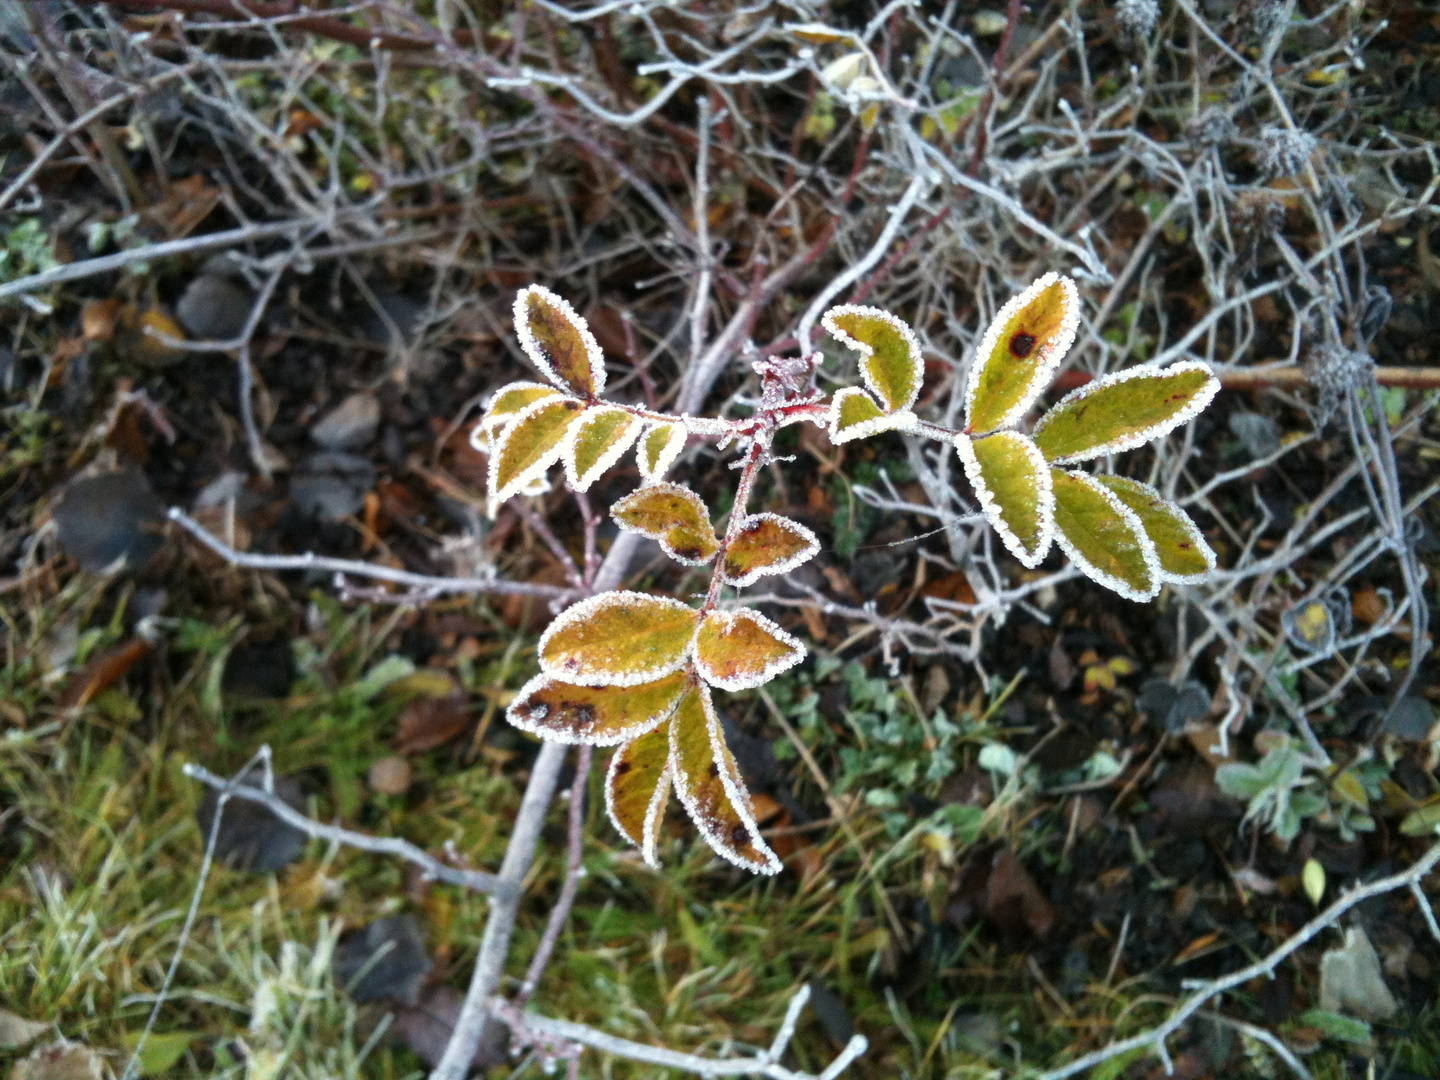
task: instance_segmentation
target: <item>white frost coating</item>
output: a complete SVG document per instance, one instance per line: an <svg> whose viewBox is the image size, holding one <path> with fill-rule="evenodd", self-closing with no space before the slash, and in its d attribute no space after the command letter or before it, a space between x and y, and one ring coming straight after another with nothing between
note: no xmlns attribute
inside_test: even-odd
<svg viewBox="0 0 1440 1080"><path fill-rule="evenodd" d="M577 473L576 451L585 428L603 418L617 413L630 416L626 410L612 407L589 408L583 415L583 419L571 426L563 443L562 459L569 484L577 491L584 492L607 471L615 465L638 437L643 426L642 421L632 416L628 425L621 434L600 456L583 476Z"/></svg>
<svg viewBox="0 0 1440 1080"><path fill-rule="evenodd" d="M512 726L547 741L573 745L614 746L628 742L649 732L668 719L678 705L680 696L667 708L625 727L614 733L599 737L577 737L569 732L556 730L543 724L543 720L548 714L548 706L539 717L520 714L516 709L533 694L549 685L567 681L542 672L523 685L506 711L506 719Z"/></svg>
<svg viewBox="0 0 1440 1080"><path fill-rule="evenodd" d="M732 849L729 837L718 836L701 815L698 802L687 788L685 775L680 763L678 736L679 721L672 722L669 730L670 744L669 771L673 779L676 794L693 822L713 851L740 868L767 875L778 874L783 867L779 859L763 840L751 812L750 798L741 778L732 774L724 751L725 743L708 685L700 682L693 691L700 694L713 760L726 795L747 832L751 843L767 862L759 867L743 859Z"/></svg>
<svg viewBox="0 0 1440 1080"><path fill-rule="evenodd" d="M1194 574L1177 574L1161 569L1161 577L1163 581L1179 584L1196 584L1204 582L1215 570L1218 564L1217 557L1194 521L1178 504L1163 498L1160 492L1151 485L1139 481L1116 477L1143 490L1146 497L1161 507L1161 511L1176 522L1185 532L1206 564L1206 571Z"/></svg>
<svg viewBox="0 0 1440 1080"><path fill-rule="evenodd" d="M518 291L513 309L514 322L520 346L544 377L561 390L573 393L575 388L562 379L551 366L529 326L527 300L530 295L536 295L558 308L578 331L588 356L592 383L591 396L598 397L603 391L606 380L603 352L584 319L578 315L568 301L542 286L532 285Z"/></svg>
<svg viewBox="0 0 1440 1080"><path fill-rule="evenodd" d="M828 432L832 444L839 444L857 439L869 437L888 430L907 431L914 430L918 424L918 418L914 413L907 411L884 413L874 418L851 425L842 430L838 428L843 402L853 395L862 395L874 405L874 400L865 390L858 387L848 387L837 392L832 398L828 422Z"/></svg>
<svg viewBox="0 0 1440 1080"><path fill-rule="evenodd" d="M619 820L614 804L615 769L624 752L623 746L614 752L607 767L606 780L604 787L606 813L612 825L618 833L640 849L644 863L654 869L662 869L656 851L656 841L659 826L671 789L671 772L668 761L662 770L650 800L642 826L642 837L637 838L630 835Z"/></svg>
<svg viewBox="0 0 1440 1080"><path fill-rule="evenodd" d="M1017 432L996 432L987 438L1006 439L1019 446L1030 460L1040 489L1039 494L1040 540L1034 553L1027 552L1023 543L1004 520L1000 505L986 482L971 439L963 433L956 433L954 443L962 462L965 474L976 494L985 515L1004 545L1026 568L1033 569L1039 566L1048 554L1054 539L1054 498L1050 467L1039 450L1029 438Z"/></svg>
<svg viewBox="0 0 1440 1080"><path fill-rule="evenodd" d="M785 530L803 538L807 546L789 559L758 567L747 574L737 577L724 574L725 583L738 587L746 587L763 576L787 574L816 555L820 549L820 542L812 530L795 520L767 511L746 516L739 527L742 533L753 523L764 519L780 523Z"/></svg>
<svg viewBox="0 0 1440 1080"><path fill-rule="evenodd" d="M1076 463L1136 448L1163 436L1196 416L1207 407L1222 386L1209 365L1199 361L1183 361L1164 368L1141 366L1110 373L1067 393L1037 423L1031 435L1037 439L1049 419L1064 407L1104 388L1136 379L1156 379L1193 371L1202 371L1210 378L1190 403L1166 420L1138 433L1075 455L1055 459L1055 463Z"/></svg>
<svg viewBox="0 0 1440 1080"><path fill-rule="evenodd" d="M678 553L667 540L675 525L659 531L646 530L622 521L618 514L628 507L628 503L659 491L664 491L682 498L694 508L700 521L709 523L709 509L700 497L685 485L662 481L657 481L640 488L615 503L611 508L611 515L622 531L633 532L657 541L668 556L683 565L698 566L710 563L715 557L714 550L708 558L690 558Z"/></svg>
<svg viewBox="0 0 1440 1080"><path fill-rule="evenodd" d="M766 684L778 675L802 662L807 654L806 646L768 618L750 609L737 609L729 611L711 611L701 620L696 633L696 642L692 647L695 669L705 681L718 688L730 691L753 689ZM749 620L778 642L788 648L790 652L769 662L762 670L750 676L722 677L709 668L700 654L698 646L699 634L706 624L720 624L722 630L742 620Z"/></svg>
<svg viewBox="0 0 1440 1080"><path fill-rule="evenodd" d="M487 516L494 518L500 504L512 497L534 487L537 480L543 483L547 470L561 458L566 440L563 436L553 447L510 481L502 490L497 490L499 467L505 448L520 424L544 408L553 405L557 399L553 397L539 400L516 413L514 421L506 426L495 441L490 453L487 470ZM585 413L581 411L575 413L571 421L571 425ZM539 489L540 493L549 490L547 486Z"/></svg>
<svg viewBox="0 0 1440 1080"><path fill-rule="evenodd" d="M508 411L497 415L492 415L491 411L499 399L509 392L534 389L546 391L547 397L561 396L554 388L543 384L527 381L518 381L503 386L492 395L480 420L471 431L470 440L472 447L484 453L489 453L497 430L502 429L514 420L521 410Z"/></svg>
<svg viewBox="0 0 1440 1080"><path fill-rule="evenodd" d="M640 436L637 451L637 461L642 478L647 484L661 480L678 458L685 445L687 434L684 422L658 422L649 426ZM648 462L647 443L652 432L664 429L668 429L668 435L653 466Z"/></svg>
<svg viewBox="0 0 1440 1080"><path fill-rule="evenodd" d="M1157 553L1138 516L1111 491L1088 474L1078 471L1070 471L1067 475L1080 479L1104 498L1135 535L1152 582L1152 589L1146 593L1136 590L1122 580L1106 573L1089 562L1070 542L1061 528L1056 527L1056 540L1071 562L1091 579L1124 597L1136 601L1148 601L1158 594L1162 581L1162 574Z"/></svg>
<svg viewBox="0 0 1440 1080"><path fill-rule="evenodd" d="M968 375L965 402L966 427L970 426L973 408L981 377L1006 325L1013 316L1047 288L1058 281L1061 285L1065 296L1065 308L1060 329L1053 344L1037 365L1030 384L1013 407L1004 414L992 430L1011 427L1021 419L1052 380L1062 361L1074 342L1079 326L1080 304L1076 287L1071 279L1050 271L1004 304L994 317L983 336Z"/></svg>
<svg viewBox="0 0 1440 1080"><path fill-rule="evenodd" d="M821 320L822 326L843 344L860 354L860 369L863 380L877 399L884 399L876 380L872 377L868 362L874 354L873 347L854 338L837 326L834 320L837 316L854 315L864 318L877 318L887 323L900 334L906 343L911 361L913 386L907 398L889 409L892 413L908 410L918 398L924 374L924 362L920 343L911 327L892 313L876 307L856 305L841 305L828 310Z"/></svg>
<svg viewBox="0 0 1440 1080"><path fill-rule="evenodd" d="M552 620L537 642L537 654L542 672L574 685L628 687L657 680L675 672L687 662L692 647L687 646L675 659L638 672L616 675L608 672L599 674L577 673L561 669L545 660L546 647L556 634L578 622L583 622L596 613L611 607L624 607L641 603L645 606L660 605L695 615L698 624L698 612L681 601L634 591L618 590L602 593L577 602Z"/></svg>
<svg viewBox="0 0 1440 1080"><path fill-rule="evenodd" d="M730 433L733 427L732 423L722 419L697 416L684 414L675 418L692 434L707 436L722 436Z"/></svg>

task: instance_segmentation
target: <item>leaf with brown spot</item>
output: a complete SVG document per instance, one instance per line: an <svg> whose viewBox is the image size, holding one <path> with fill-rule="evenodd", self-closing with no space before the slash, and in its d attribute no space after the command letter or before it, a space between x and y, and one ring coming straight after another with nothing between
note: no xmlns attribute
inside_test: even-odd
<svg viewBox="0 0 1440 1080"><path fill-rule="evenodd" d="M773 622L753 610L738 609L731 611L711 611L705 615L696 634L694 649L695 668L702 678L714 686L734 691L758 687L802 661L806 654L805 646Z"/></svg>
<svg viewBox="0 0 1440 1080"><path fill-rule="evenodd" d="M686 688L688 672L680 670L655 681L629 686L583 686L565 682L543 673L530 680L519 692L507 710L506 716L511 724L542 739L563 743L608 746L630 741L661 724L670 716Z"/></svg>
<svg viewBox="0 0 1440 1080"><path fill-rule="evenodd" d="M593 398L603 391L605 383L603 353L585 321L564 299L542 286L532 285L517 294L514 309L516 331L522 348L544 376L556 386L584 398Z"/></svg>
<svg viewBox="0 0 1440 1080"><path fill-rule="evenodd" d="M1079 325L1079 297L1072 280L1050 272L1006 303L989 325L977 351L968 380L966 406L966 432L980 435L1014 425L1028 410L1053 377L1063 357L1072 345Z"/></svg>
<svg viewBox="0 0 1440 1080"><path fill-rule="evenodd" d="M646 864L659 870L656 846L658 831L671 790L669 726L662 725L617 748L612 756L607 770L605 792L607 814L618 832L639 848Z"/></svg>
<svg viewBox="0 0 1440 1080"><path fill-rule="evenodd" d="M699 613L677 600L630 591L614 591L601 594L575 604L555 618L538 641L540 668L547 674L571 683L587 686L633 686L663 678L680 668L687 658Z"/></svg>
<svg viewBox="0 0 1440 1080"><path fill-rule="evenodd" d="M669 762L677 796L704 839L715 852L734 864L760 874L777 874L783 866L760 836L749 797L731 752L725 742L707 684L697 683L681 702L669 726Z"/></svg>
<svg viewBox="0 0 1440 1080"><path fill-rule="evenodd" d="M710 561L719 549L719 543L710 520L708 508L698 495L683 485L661 482L643 487L617 502L611 509L612 516L623 529L634 531L658 541L667 554L686 565L700 565Z"/></svg>
<svg viewBox="0 0 1440 1080"><path fill-rule="evenodd" d="M746 517L727 546L724 558L724 572L727 583L739 587L748 586L763 576L787 573L806 562L819 551L819 541L813 532L796 521L771 513L760 513Z"/></svg>

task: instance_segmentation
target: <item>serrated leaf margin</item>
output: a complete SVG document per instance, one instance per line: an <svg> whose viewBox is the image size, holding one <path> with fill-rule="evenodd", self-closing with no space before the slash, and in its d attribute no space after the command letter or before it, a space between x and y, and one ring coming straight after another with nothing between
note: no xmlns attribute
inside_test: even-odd
<svg viewBox="0 0 1440 1080"><path fill-rule="evenodd" d="M1012 427L1022 418L1052 381L1064 358L1073 345L1079 326L1080 306L1078 292L1071 278L1052 271L1043 275L1004 304L994 316L983 335L967 377L964 413L968 429L982 374L1009 320L1053 284L1060 283L1066 294L1067 308L1054 348L1043 365L1037 366L1030 384L1015 405L1000 417L998 422L984 432L973 432L979 435Z"/></svg>
<svg viewBox="0 0 1440 1080"><path fill-rule="evenodd" d="M1015 440L1037 470L1040 481L1040 514L1042 530L1041 539L1034 554L1027 552L1023 543L1005 521L998 500L985 481L982 469L974 450L974 440L963 433L957 433L953 440L967 477L987 519L1006 548L1026 568L1033 569L1039 566L1048 555L1056 534L1054 511L1055 505L1050 466L1033 442L1018 432L996 431L985 438L1009 438Z"/></svg>
<svg viewBox="0 0 1440 1080"><path fill-rule="evenodd" d="M1143 602L1154 598L1160 590L1162 579L1158 555L1138 516L1113 493L1087 473L1077 470L1062 470L1072 477L1079 478L1104 498L1141 540L1141 553L1153 583L1150 592L1142 592L1133 588L1127 583L1097 568L1075 548L1057 522L1055 529L1055 541L1073 564L1092 580L1128 599Z"/></svg>
<svg viewBox="0 0 1440 1080"><path fill-rule="evenodd" d="M695 641L691 646L692 662L696 673L710 685L729 691L738 691L757 688L767 683L777 676L802 662L808 653L804 644L768 618L751 608L737 608L725 611L713 610L705 614L697 623ZM757 624L765 633L792 650L789 654L766 665L759 674L746 678L722 678L706 667L699 654L698 641L701 630L707 622L714 621L727 626L745 618Z"/></svg>
<svg viewBox="0 0 1440 1080"><path fill-rule="evenodd" d="M614 467L640 436L644 428L643 421L626 410L615 406L602 405L587 410L572 426L564 442L562 458L568 482L576 491L585 492L608 470ZM575 457L582 430L586 425L603 415L621 413L631 417L631 422L626 433L602 453L584 476L578 475Z"/></svg>
<svg viewBox="0 0 1440 1080"><path fill-rule="evenodd" d="M724 573L723 562L726 552L721 553L722 567L725 583L738 588L746 587L765 576L786 574L813 558L820 550L820 541L812 530L796 520L770 512L761 512L745 516L738 528L741 532L753 522L764 520L780 522L787 528L803 537L808 545L806 549L787 559L758 568L745 575L734 577Z"/></svg>
<svg viewBox="0 0 1440 1080"><path fill-rule="evenodd" d="M878 404L879 416L850 426L842 430L837 428L844 401L855 395L862 395L875 405L875 401L868 391L859 387L847 387L837 392L831 399L831 407L827 419L827 430L831 443L837 445L857 439L866 438L887 431L913 431L918 425L918 417L908 410L886 413Z"/></svg>
<svg viewBox="0 0 1440 1080"><path fill-rule="evenodd" d="M693 632L689 644L672 663L629 675L607 676L605 681L588 682L567 672L545 670L544 652L547 645L559 631L609 606L640 600L657 603L677 610L683 609L694 615L698 627L699 611L676 599L630 590L611 590L583 599L567 608L553 619L537 641L536 652L542 671L560 680L577 685L627 687L658 680L677 671L687 663L693 650Z"/></svg>
<svg viewBox="0 0 1440 1080"><path fill-rule="evenodd" d="M639 721L633 728L627 728L620 734L599 739L580 739L519 717L514 710L515 704L525 699L545 682L567 682L569 681L541 671L522 686L506 709L506 721L518 729L546 741L572 745L589 745L601 747L622 745L650 732L668 720L684 695L683 692L668 709ZM614 684L598 687L572 683L587 689L606 689L623 690L631 687Z"/></svg>
<svg viewBox="0 0 1440 1080"><path fill-rule="evenodd" d="M549 363L529 325L527 300L530 295L536 295L557 307L578 331L589 359L592 385L589 392L590 398L599 397L607 383L603 352L588 325L567 300L541 285L532 284L518 291L513 306L514 324L520 346L532 363L551 384L567 394L575 394L575 388L562 379Z"/></svg>
<svg viewBox="0 0 1440 1080"><path fill-rule="evenodd" d="M884 396L868 370L867 362L874 356L874 348L852 336L836 324L835 317L851 314L866 318L873 317L887 323L899 333L906 343L914 370L914 385L905 401L881 410L891 414L908 410L918 398L924 379L924 364L921 345L912 328L897 316L883 309L866 305L845 304L831 308L821 318L822 325L837 340L860 356L859 371L874 400L883 401Z"/></svg>

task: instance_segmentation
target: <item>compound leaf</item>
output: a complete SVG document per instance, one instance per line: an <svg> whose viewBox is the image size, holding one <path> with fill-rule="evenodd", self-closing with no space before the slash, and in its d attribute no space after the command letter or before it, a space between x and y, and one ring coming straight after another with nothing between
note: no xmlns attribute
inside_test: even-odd
<svg viewBox="0 0 1440 1080"><path fill-rule="evenodd" d="M1163 579L1181 583L1195 583L1203 580L1216 569L1217 562L1214 553L1193 521L1178 505L1165 499L1151 486L1131 479L1115 476L1102 476L1094 478L1111 491L1138 516L1147 535L1156 548Z"/></svg>
<svg viewBox="0 0 1440 1080"><path fill-rule="evenodd" d="M615 749L607 769L605 795L607 813L616 830L639 848L646 864L658 870L659 864L655 848L659 825L669 798L671 776L669 767L670 745L668 726L662 725Z"/></svg>
<svg viewBox="0 0 1440 1080"><path fill-rule="evenodd" d="M778 874L782 863L760 837L749 798L733 757L726 745L707 684L699 683L682 700L669 726L671 773L679 799L707 843L719 855L738 866L762 874Z"/></svg>
<svg viewBox="0 0 1440 1080"><path fill-rule="evenodd" d="M488 453L497 431L513 420L520 411L540 400L558 396L560 392L551 387L534 382L522 381L508 384L496 392L481 419L471 433L471 443L476 449Z"/></svg>
<svg viewBox="0 0 1440 1080"><path fill-rule="evenodd" d="M695 669L707 682L722 689L736 691L758 687L802 661L807 651L800 642L769 619L752 610L738 609L730 611L710 611L704 617L695 636L694 657Z"/></svg>
<svg viewBox="0 0 1440 1080"><path fill-rule="evenodd" d="M605 383L603 353L586 323L563 298L537 284L519 291L514 304L515 325L521 347L544 376L556 386L584 398L593 398L603 391Z"/></svg>
<svg viewBox="0 0 1440 1080"><path fill-rule="evenodd" d="M1037 567L1049 552L1054 532L1054 499L1049 466L1031 440L1017 432L1002 431L976 440L958 433L954 440L968 478L988 519L1008 550L1027 568Z"/></svg>
<svg viewBox="0 0 1440 1080"><path fill-rule="evenodd" d="M630 591L611 591L583 600L559 614L542 635L537 646L542 672L565 681L586 686L632 686L661 679L680 668L687 656L699 613L677 600Z"/></svg>
<svg viewBox="0 0 1440 1080"><path fill-rule="evenodd" d="M657 540L671 557L687 565L699 565L712 559L720 547L710 519L708 508L698 495L686 487L674 483L658 482L639 489L615 504L610 512L620 526Z"/></svg>
<svg viewBox="0 0 1440 1080"><path fill-rule="evenodd" d="M771 513L758 513L745 518L726 547L724 559L724 576L729 584L739 587L748 586L762 576L787 573L812 558L821 548L818 539L810 529L793 520Z"/></svg>
<svg viewBox="0 0 1440 1080"><path fill-rule="evenodd" d="M565 446L564 463L570 484L577 491L585 491L605 472L614 465L639 436L643 423L639 418L620 408L601 407L588 410L584 418L575 425Z"/></svg>
<svg viewBox="0 0 1440 1080"><path fill-rule="evenodd" d="M507 711L507 720L516 727L549 741L607 746L629 741L659 725L670 716L686 686L687 672L677 671L661 679L632 686L585 686L565 682L543 673L530 680L519 692Z"/></svg>
<svg viewBox="0 0 1440 1080"><path fill-rule="evenodd" d="M1109 489L1088 474L1052 469L1057 540L1072 562L1089 577L1125 597L1139 601L1151 599L1158 591L1161 575L1158 556L1137 515Z"/></svg>
<svg viewBox="0 0 1440 1080"><path fill-rule="evenodd" d="M885 413L866 390L856 387L848 387L837 392L832 398L828 425L831 442L838 444L861 438L866 438L887 430L909 430L915 427L917 419L909 410Z"/></svg>
<svg viewBox="0 0 1440 1080"><path fill-rule="evenodd" d="M645 482L659 482L678 458L685 445L687 430L681 422L658 422L649 427L640 438L638 449L638 466Z"/></svg>
<svg viewBox="0 0 1440 1080"><path fill-rule="evenodd" d="M865 384L882 404L885 412L892 413L910 408L918 396L923 381L924 365L919 341L910 327L897 317L881 309L854 305L844 305L828 310L821 323L841 342L861 354L860 368Z"/></svg>
<svg viewBox="0 0 1440 1080"><path fill-rule="evenodd" d="M1032 435L1048 461L1077 462L1138 447L1165 434L1194 417L1209 404L1221 386L1208 365L1200 362L1182 362L1165 369L1140 367L1112 373L1066 394L1037 424Z"/></svg>
<svg viewBox="0 0 1440 1080"><path fill-rule="evenodd" d="M982 434L1013 425L1022 417L1050 381L1073 342L1079 325L1079 297L1072 280L1052 272L1041 277L1000 309L982 339L968 381L966 408L967 433Z"/></svg>
<svg viewBox="0 0 1440 1080"><path fill-rule="evenodd" d="M499 504L544 478L545 471L562 456L569 427L585 408L583 403L567 397L543 398L521 410L495 441L489 461L489 513L493 516Z"/></svg>

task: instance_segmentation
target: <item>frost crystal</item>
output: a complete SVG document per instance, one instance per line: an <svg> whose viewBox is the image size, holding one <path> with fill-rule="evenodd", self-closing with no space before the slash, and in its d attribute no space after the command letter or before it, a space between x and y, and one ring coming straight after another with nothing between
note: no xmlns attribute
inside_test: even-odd
<svg viewBox="0 0 1440 1080"><path fill-rule="evenodd" d="M1309 132L1267 125L1261 132L1261 144L1258 163L1263 171L1272 176L1291 177L1300 175L1318 147L1318 141Z"/></svg>
<svg viewBox="0 0 1440 1080"><path fill-rule="evenodd" d="M1212 106L1189 121L1186 126L1186 133L1192 144L1198 148L1209 148L1223 146L1236 136L1236 125L1226 110Z"/></svg>
<svg viewBox="0 0 1440 1080"><path fill-rule="evenodd" d="M1306 381L1318 391L1317 426L1324 427L1339 408L1342 398L1349 392L1365 385L1366 380L1373 377L1374 361L1367 353L1349 349L1335 343L1326 343L1311 350L1303 366Z"/></svg>
<svg viewBox="0 0 1440 1080"><path fill-rule="evenodd" d="M1128 33L1139 38L1146 38L1154 31L1159 19L1160 12L1157 0L1118 0L1116 7L1116 16L1122 28Z"/></svg>

